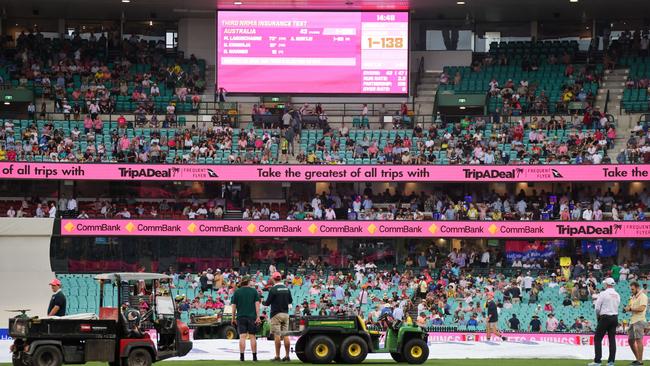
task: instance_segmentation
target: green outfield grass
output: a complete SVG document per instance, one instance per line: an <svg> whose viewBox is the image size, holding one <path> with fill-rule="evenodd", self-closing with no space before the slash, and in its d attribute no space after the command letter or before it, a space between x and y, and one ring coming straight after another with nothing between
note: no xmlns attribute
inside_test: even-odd
<svg viewBox="0 0 650 366"><path fill-rule="evenodd" d="M439 360L431 359L425 363L425 365L448 366L486 366L490 365L507 366L571 366L580 365L585 366L590 361L584 360L570 360L548 359L504 359L458 360ZM157 363L161 366L206 366L247 365L265 366L276 365L285 365L288 363L280 363L267 361L263 360L256 363L248 360L244 363L237 361L171 361ZM409 365L404 363L400 364L391 361L369 360L363 363L365 365ZM629 365L630 361L617 361L616 366ZM106 363L101 363L93 362L86 365L91 366L106 366ZM303 364L298 361L292 361L290 364L294 365ZM8 363L2 363L0 366L12 366ZM337 365L333 362L332 365Z"/></svg>

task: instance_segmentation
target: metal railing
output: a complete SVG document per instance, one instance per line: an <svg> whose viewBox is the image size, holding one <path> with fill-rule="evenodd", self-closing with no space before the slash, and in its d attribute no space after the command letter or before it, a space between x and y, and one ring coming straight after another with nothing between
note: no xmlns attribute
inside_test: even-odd
<svg viewBox="0 0 650 366"><path fill-rule="evenodd" d="M419 62L418 64L418 68L415 80L413 94L412 92L413 98L413 107L414 109L415 103L414 99L418 97L418 88L421 82L422 77L424 73L424 57L421 57Z"/></svg>

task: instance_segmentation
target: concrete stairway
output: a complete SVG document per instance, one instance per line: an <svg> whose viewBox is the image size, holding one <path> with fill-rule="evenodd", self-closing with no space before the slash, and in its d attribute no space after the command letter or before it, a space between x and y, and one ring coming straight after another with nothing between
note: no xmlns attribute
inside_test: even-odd
<svg viewBox="0 0 650 366"><path fill-rule="evenodd" d="M615 69L606 71L599 89L596 99L596 106L599 106L603 111L604 109L607 97L607 93L609 90L610 96L608 107L608 113L615 115L621 115L621 103L625 86L625 81L627 80L629 69Z"/></svg>
<svg viewBox="0 0 650 366"><path fill-rule="evenodd" d="M417 96L414 101L415 103L415 115L425 115L432 116L433 113L434 103L439 83L440 72L426 72L423 76L418 87Z"/></svg>

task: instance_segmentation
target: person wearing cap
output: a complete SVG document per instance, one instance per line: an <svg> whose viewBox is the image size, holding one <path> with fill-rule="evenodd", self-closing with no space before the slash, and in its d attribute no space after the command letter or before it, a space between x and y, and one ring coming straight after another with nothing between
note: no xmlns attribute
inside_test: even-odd
<svg viewBox="0 0 650 366"><path fill-rule="evenodd" d="M540 332L541 330L541 322L538 315L533 315L528 328L528 332Z"/></svg>
<svg viewBox="0 0 650 366"><path fill-rule="evenodd" d="M258 291L251 286L252 282L250 276L244 276L241 281L239 287L234 293L231 300L232 312L232 324L237 325L240 336L239 344L240 354L240 361L244 361L245 344L246 338L250 338L251 349L253 356L253 361L257 361L257 350L256 337L257 327L260 322L260 297Z"/></svg>
<svg viewBox="0 0 650 366"><path fill-rule="evenodd" d="M61 289L61 280L54 278L49 284L54 294L52 296L47 310L48 316L66 316L66 298Z"/></svg>
<svg viewBox="0 0 650 366"><path fill-rule="evenodd" d="M289 306L293 300L290 292L283 282L281 273L275 271L271 277L273 284L263 305L271 307L271 319L270 317L271 332L274 336L275 346L275 357L272 361L276 361L290 362L290 341L289 337L284 336L284 332L288 332L289 320ZM285 357L280 359L281 341L284 339Z"/></svg>
<svg viewBox="0 0 650 366"><path fill-rule="evenodd" d="M607 278L602 282L606 289L598 294L594 305L598 321L596 329L594 342L595 352L594 362L587 365L590 366L596 366L601 364L602 354L602 341L606 333L608 335L609 347L608 366L612 366L615 364L616 348L616 328L618 324L618 310L620 303L620 296L614 288L616 282L611 278Z"/></svg>
<svg viewBox="0 0 650 366"><path fill-rule="evenodd" d="M648 300L647 296L641 288L638 282L635 281L630 283L631 296L628 304L624 310L631 313L631 316L628 329L629 344L636 358L637 359L630 364L635 365L643 365L643 355L644 347L643 340L645 333L645 328L647 327L646 314Z"/></svg>
<svg viewBox="0 0 650 366"><path fill-rule="evenodd" d="M487 298L488 296L488 301L486 305L487 309L486 334L486 340L490 342L492 334L496 335L504 341L506 341L506 337L504 337L498 328L498 309L496 304L494 300L494 293L488 291Z"/></svg>

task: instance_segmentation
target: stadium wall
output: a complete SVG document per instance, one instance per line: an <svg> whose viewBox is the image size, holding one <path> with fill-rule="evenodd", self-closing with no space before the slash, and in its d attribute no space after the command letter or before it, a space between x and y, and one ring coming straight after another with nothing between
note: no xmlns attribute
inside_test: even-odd
<svg viewBox="0 0 650 366"><path fill-rule="evenodd" d="M0 279L0 295L0 314L4 314L4 319L0 318L1 323L11 316L3 311L10 309L31 309L30 314L41 316L45 317L51 294L48 283L54 276L50 263L50 243L54 225L54 219L44 218L34 218L27 220L19 218L0 218Z"/></svg>
<svg viewBox="0 0 650 366"><path fill-rule="evenodd" d="M410 54L410 69L417 72L419 60L424 56L424 67L425 71L442 71L445 66L467 66L471 65L472 59L472 50L466 51L412 51Z"/></svg>
<svg viewBox="0 0 650 366"><path fill-rule="evenodd" d="M216 14L214 14L210 17L206 18L184 18L179 20L178 27L178 48L188 57L193 53L197 58L206 60L207 64L212 66L215 64L216 48L216 24L215 20Z"/></svg>

